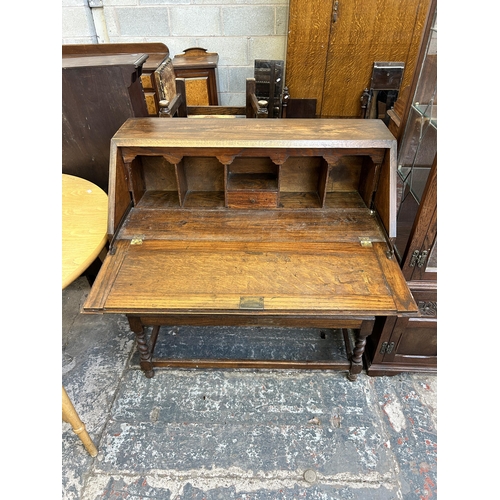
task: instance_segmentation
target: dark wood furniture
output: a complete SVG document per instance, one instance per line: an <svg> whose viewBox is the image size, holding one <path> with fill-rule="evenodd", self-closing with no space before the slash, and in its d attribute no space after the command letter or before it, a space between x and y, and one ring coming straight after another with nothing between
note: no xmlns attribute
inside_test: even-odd
<svg viewBox="0 0 500 500"><path fill-rule="evenodd" d="M159 104L160 108L159 116L167 118L178 117L183 118L204 117L235 118L240 117L245 118L268 118L267 107L261 107L261 102L257 100L255 93L255 78L246 78L246 105L241 107L233 106L191 106L187 105L186 82L184 78L176 78L172 81L173 75L166 65L165 67L156 72L161 80L159 87L163 93L164 90L170 93L167 98L160 100Z"/></svg>
<svg viewBox="0 0 500 500"><path fill-rule="evenodd" d="M347 370L352 381L362 369L362 357L366 340L377 318L414 315L418 310L391 249L390 238L395 237L396 191L396 141L380 120L227 120L211 118L196 120L140 118L127 120L111 141L108 235L111 247L82 310L87 313L125 314L137 339L141 368L149 378L157 367L222 367L329 368ZM156 358L153 351L162 325L295 326L341 329L347 342L350 328L357 333L355 343L346 347L350 359L315 361L236 359L188 359Z"/></svg>
<svg viewBox="0 0 500 500"><path fill-rule="evenodd" d="M176 77L186 79L186 93L188 105L197 106L218 105L217 66L219 57L217 53L207 52L207 49L196 47L185 49L182 54L175 55L173 59L173 64Z"/></svg>
<svg viewBox="0 0 500 500"><path fill-rule="evenodd" d="M270 118L282 118L282 112L283 82L284 74L284 60L270 60L256 59L254 62L254 75L256 82L256 94L258 100L267 102L268 114Z"/></svg>
<svg viewBox="0 0 500 500"><path fill-rule="evenodd" d="M165 44L156 42L151 43L147 42L140 42L136 43L117 43L95 44L71 44L62 46L62 58L67 57L97 55L136 54L141 53L149 55L142 68L141 80L149 116L158 116L159 110L158 103L159 99L159 95L154 74L157 69L169 56L169 49Z"/></svg>
<svg viewBox="0 0 500 500"><path fill-rule="evenodd" d="M304 98L317 99L317 117L360 117L360 93L369 84L374 61L402 61L405 65L402 88L412 81L422 33L431 0L408 0L401 2L390 0L365 0L361 2L351 2L344 0L289 0L289 14L285 82L294 98Z"/></svg>
<svg viewBox="0 0 500 500"><path fill-rule="evenodd" d="M390 114L391 120L389 127L398 139L398 192L397 237L395 241L395 251L404 276L419 307L420 314L413 318L395 318L378 320L366 348L367 371L369 375L389 375L406 371L437 372L437 49L436 0L432 0L414 80L402 93Z"/></svg>
<svg viewBox="0 0 500 500"><path fill-rule="evenodd" d="M267 117L267 108L261 106L256 96L256 84L254 78L247 78L246 83L246 105L241 107L210 105L193 105L188 102L188 92L186 86L188 82L185 78L178 78L171 59L168 56L158 67L154 73L159 100L158 104L159 110L158 116L170 118L173 117L188 117L213 116L259 118Z"/></svg>
<svg viewBox="0 0 500 500"><path fill-rule="evenodd" d="M148 54L119 54L117 55L104 55L64 57L62 61L62 172L68 174L83 178L97 185L107 193L108 189L110 140L127 118L149 116L140 79L143 64L148 58Z"/></svg>
<svg viewBox="0 0 500 500"><path fill-rule="evenodd" d="M374 61L372 74L369 86L361 93L361 118L378 118L383 120L387 125L391 119L387 113L393 106L398 97L404 73L404 63L393 61Z"/></svg>
<svg viewBox="0 0 500 500"><path fill-rule="evenodd" d="M317 99L293 98L290 95L288 87L285 86L283 93L282 104L282 118L316 118Z"/></svg>

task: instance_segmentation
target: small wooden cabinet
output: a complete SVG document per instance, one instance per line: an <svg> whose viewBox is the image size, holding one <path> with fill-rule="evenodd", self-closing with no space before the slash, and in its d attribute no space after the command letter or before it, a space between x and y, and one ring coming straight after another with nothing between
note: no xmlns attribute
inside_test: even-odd
<svg viewBox="0 0 500 500"><path fill-rule="evenodd" d="M185 50L182 54L175 55L173 59L173 65L176 77L186 79L186 98L188 106L199 106L218 105L217 66L219 57L217 53L211 53L203 48L194 47Z"/></svg>
<svg viewBox="0 0 500 500"><path fill-rule="evenodd" d="M378 318L415 316L417 308L391 247L390 238L395 236L396 169L395 140L381 120L330 120L308 119L283 120L217 119L192 120L128 119L111 140L109 213L108 218L109 252L84 306L84 312L125 314L136 337L142 368L149 378L155 367L187 366L208 367L330 368L347 370L352 381L361 370L365 342ZM257 360L251 359L187 360L156 358L153 351L162 325L199 325L302 327L339 329L345 340L348 357L342 360ZM351 346L348 332L355 332L355 342Z"/></svg>
<svg viewBox="0 0 500 500"><path fill-rule="evenodd" d="M395 240L395 250L404 276L419 308L419 316L412 318L399 318L381 319L376 322L373 334L369 339L366 350L367 371L369 375L388 375L406 371L436 372L437 368L437 24L436 1L432 0L414 81L403 93L390 114L391 120L389 127L398 139L398 193L397 236Z"/></svg>
<svg viewBox="0 0 500 500"><path fill-rule="evenodd" d="M127 118L149 116L140 79L143 64L148 58L147 54L104 54L106 55L67 56L62 58L62 172L89 180L107 192L109 181L109 169L110 141L114 134Z"/></svg>
<svg viewBox="0 0 500 500"><path fill-rule="evenodd" d="M147 58L142 67L142 72L140 77L149 116L159 116L159 91L157 87L154 74L156 70L165 60L169 58L169 49L165 44L156 42L150 43L140 43L117 43L95 44L71 44L62 46L62 58L67 57L101 55L138 54L146 54Z"/></svg>
<svg viewBox="0 0 500 500"><path fill-rule="evenodd" d="M419 315L412 318L389 318L379 319L375 325L373 335L369 338L366 350L367 370L368 375L391 375L405 371L424 372L435 372L437 368L437 213L436 206L437 184L437 162L434 162L428 176L426 186L404 254L400 256L403 273L419 309Z"/></svg>

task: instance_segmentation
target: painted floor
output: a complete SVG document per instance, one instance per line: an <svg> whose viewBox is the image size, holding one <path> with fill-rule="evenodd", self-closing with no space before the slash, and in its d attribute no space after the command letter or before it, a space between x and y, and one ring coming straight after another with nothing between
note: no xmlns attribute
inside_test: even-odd
<svg viewBox="0 0 500 500"><path fill-rule="evenodd" d="M65 387L99 452L96 458L90 457L68 423L62 423L62 499L97 499L232 500L316 499L417 500L437 498L437 376L405 373L391 377L369 377L363 372L355 382L348 381L345 372L311 370L195 369L157 369L152 379L147 379L139 369L134 337L123 315L81 315L80 310L89 290L86 278L80 278L63 291L62 378ZM232 355L293 357L306 352L309 360L326 352L341 356L343 347L335 331L270 329L194 328L161 329L157 351L170 349L179 356Z"/></svg>

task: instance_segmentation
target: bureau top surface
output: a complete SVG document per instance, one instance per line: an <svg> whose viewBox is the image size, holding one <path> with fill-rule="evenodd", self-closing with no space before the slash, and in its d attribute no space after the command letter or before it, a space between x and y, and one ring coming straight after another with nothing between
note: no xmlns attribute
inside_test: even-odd
<svg viewBox="0 0 500 500"><path fill-rule="evenodd" d="M62 58L62 69L88 67L116 66L118 65L131 65L137 67L143 64L148 59L148 55L143 53L133 53L129 54L103 54L95 55L89 54L85 55L66 56Z"/></svg>
<svg viewBox="0 0 500 500"><path fill-rule="evenodd" d="M94 44L72 44L62 45L62 58L73 58L81 56L100 56L104 55L111 56L116 55L139 54L148 54L148 59L144 62L143 71L154 71L158 66L169 54L169 49L165 44L157 42L139 42L137 43L116 43Z"/></svg>
<svg viewBox="0 0 500 500"><path fill-rule="evenodd" d="M175 147L194 148L198 147L213 148L324 148L394 148L397 141L383 122L377 119L241 119L228 121L215 118L208 118L203 120L143 118L131 118L126 121L113 137L112 142L119 147Z"/></svg>

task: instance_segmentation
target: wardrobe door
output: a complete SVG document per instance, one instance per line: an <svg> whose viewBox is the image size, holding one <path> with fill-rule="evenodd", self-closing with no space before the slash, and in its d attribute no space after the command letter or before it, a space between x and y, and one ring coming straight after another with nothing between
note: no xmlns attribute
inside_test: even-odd
<svg viewBox="0 0 500 500"><path fill-rule="evenodd" d="M287 52L285 74L285 83L288 87L292 98L317 98L316 114L319 118L322 104L324 80L328 56L328 46L330 34L332 12L334 0L290 0L289 7L289 24L287 44Z"/></svg>
<svg viewBox="0 0 500 500"><path fill-rule="evenodd" d="M319 117L360 117L360 98L363 91L369 84L374 61L405 62L402 89L411 81L430 0L334 0L290 0L286 80L291 96L295 98L318 98L317 112Z"/></svg>

